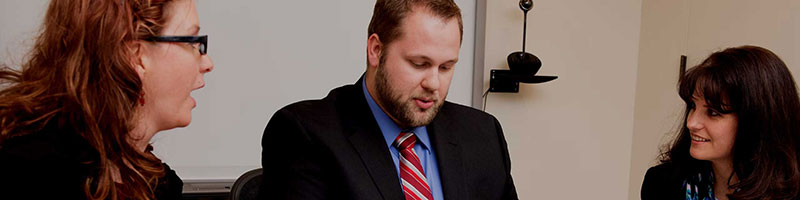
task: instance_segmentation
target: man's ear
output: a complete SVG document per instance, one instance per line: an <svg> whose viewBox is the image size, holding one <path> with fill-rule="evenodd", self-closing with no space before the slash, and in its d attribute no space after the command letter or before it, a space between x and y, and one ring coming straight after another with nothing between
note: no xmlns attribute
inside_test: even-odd
<svg viewBox="0 0 800 200"><path fill-rule="evenodd" d="M144 75L146 71L147 67L146 67L149 60L145 51L147 51L146 47L142 42L137 40L138 41L132 41L127 45L129 49L130 54L130 61L131 65L138 74L140 78L144 78Z"/></svg>
<svg viewBox="0 0 800 200"><path fill-rule="evenodd" d="M373 33L373 34L369 36L367 44L367 53L368 67L373 68L371 67L376 67L378 66L383 52L382 51L384 47L382 42L377 34Z"/></svg>

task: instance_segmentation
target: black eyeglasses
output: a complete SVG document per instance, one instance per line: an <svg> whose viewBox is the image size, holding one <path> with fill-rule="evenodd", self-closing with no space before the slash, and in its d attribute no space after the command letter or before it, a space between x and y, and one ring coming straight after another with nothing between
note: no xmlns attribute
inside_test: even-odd
<svg viewBox="0 0 800 200"><path fill-rule="evenodd" d="M153 36L145 39L146 41L161 42L179 42L184 43L199 44L197 48L202 56L207 54L207 42L208 36L206 35L202 35L204 36Z"/></svg>

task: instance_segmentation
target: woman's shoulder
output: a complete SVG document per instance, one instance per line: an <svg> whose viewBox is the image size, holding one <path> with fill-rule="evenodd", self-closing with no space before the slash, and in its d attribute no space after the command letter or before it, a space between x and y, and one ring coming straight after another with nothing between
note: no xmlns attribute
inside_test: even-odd
<svg viewBox="0 0 800 200"><path fill-rule="evenodd" d="M47 199L56 196L70 198L82 198L84 194L82 187L87 177L96 172L95 162L90 162L95 154L85 141L81 142L78 135L70 136L57 132L43 131L23 135L11 138L1 142L0 151L0 200L5 197L24 196L33 199Z"/></svg>
<svg viewBox="0 0 800 200"><path fill-rule="evenodd" d="M657 175L658 174L664 174L677 173L677 167L672 163L662 163L655 166L651 167L647 170L647 174Z"/></svg>
<svg viewBox="0 0 800 200"><path fill-rule="evenodd" d="M668 183L673 182L677 179L679 173L677 168L674 164L670 163L664 163L651 167L648 169L645 175L643 186L650 184L654 184L659 185Z"/></svg>
<svg viewBox="0 0 800 200"><path fill-rule="evenodd" d="M183 183L174 170L169 167L166 163L164 163L165 171L165 175L160 180L155 192L156 199L181 199L182 195Z"/></svg>
<svg viewBox="0 0 800 200"><path fill-rule="evenodd" d="M673 197L680 197L682 194L682 179L677 167L671 163L663 163L647 169L641 188L641 199L645 200L658 199L676 199Z"/></svg>
<svg viewBox="0 0 800 200"><path fill-rule="evenodd" d="M72 132L48 129L40 131L34 132L10 138L0 143L0 160L9 161L16 161L14 162L2 162L13 165L18 164L22 165L28 163L38 163L67 162L62 164L73 162L78 163L91 161L98 156L96 152L83 137Z"/></svg>

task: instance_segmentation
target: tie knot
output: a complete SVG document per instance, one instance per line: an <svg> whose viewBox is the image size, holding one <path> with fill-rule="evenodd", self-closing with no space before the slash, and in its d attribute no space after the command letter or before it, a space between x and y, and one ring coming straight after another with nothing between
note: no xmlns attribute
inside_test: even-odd
<svg viewBox="0 0 800 200"><path fill-rule="evenodd" d="M413 132L401 132L395 140L393 144L393 146L394 146L400 150L403 150L411 148L415 145L416 141L416 137Z"/></svg>

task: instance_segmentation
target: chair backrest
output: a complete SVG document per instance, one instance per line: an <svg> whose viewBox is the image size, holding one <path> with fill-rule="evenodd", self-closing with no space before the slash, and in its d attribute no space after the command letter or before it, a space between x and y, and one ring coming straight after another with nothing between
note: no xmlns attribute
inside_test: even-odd
<svg viewBox="0 0 800 200"><path fill-rule="evenodd" d="M249 171L240 176L234 183L231 189L230 194L230 200L253 200L257 199L261 184L262 180L263 170L262 168L258 168Z"/></svg>

